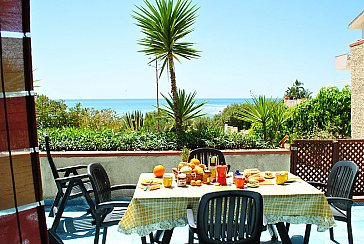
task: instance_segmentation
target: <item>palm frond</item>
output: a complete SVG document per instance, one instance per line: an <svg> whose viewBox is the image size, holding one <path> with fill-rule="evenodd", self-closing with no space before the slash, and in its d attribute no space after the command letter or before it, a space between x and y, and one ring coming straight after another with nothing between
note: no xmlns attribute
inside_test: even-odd
<svg viewBox="0 0 364 244"><path fill-rule="evenodd" d="M133 12L132 16L136 21L136 25L140 28L145 37L138 41L138 44L143 47L140 51L149 56L158 57L158 59L165 63L163 59L167 59L168 55L166 54L171 54L175 60L179 61L179 57L187 59L198 58L200 52L192 47L195 43L185 42L180 42L181 39L185 37L193 31L192 26L195 22L197 17L197 12L199 9L196 5L192 5L191 0L179 0L175 1L171 0L155 0L155 5L151 4L148 0L144 1L145 6L136 6L137 10ZM166 66L167 65L162 65L160 75L162 74Z"/></svg>
<svg viewBox="0 0 364 244"><path fill-rule="evenodd" d="M208 102L203 102L196 104L195 99L197 93L195 91L192 93L186 94L185 90L183 89L179 89L177 95L177 105L179 109L179 115L182 119L182 123L186 125L186 122L195 118L201 117L207 115L203 113L202 114L203 106ZM160 108L168 114L166 115L170 117L170 118L174 118L173 105L173 99L171 94L169 92L169 97L166 96L162 94L163 98L166 100L167 104L162 108Z"/></svg>

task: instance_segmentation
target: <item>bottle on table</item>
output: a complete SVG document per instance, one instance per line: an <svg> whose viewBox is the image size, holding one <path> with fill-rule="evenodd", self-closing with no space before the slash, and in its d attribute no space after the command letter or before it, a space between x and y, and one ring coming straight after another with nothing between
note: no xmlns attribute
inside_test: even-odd
<svg viewBox="0 0 364 244"><path fill-rule="evenodd" d="M211 174L211 182L215 182L216 180L216 161L217 157L215 156L210 156L209 158L210 164L209 162L209 167Z"/></svg>

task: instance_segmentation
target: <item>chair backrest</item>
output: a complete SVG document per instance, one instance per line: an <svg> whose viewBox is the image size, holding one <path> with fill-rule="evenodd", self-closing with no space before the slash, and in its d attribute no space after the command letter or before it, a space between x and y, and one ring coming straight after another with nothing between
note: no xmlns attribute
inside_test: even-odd
<svg viewBox="0 0 364 244"><path fill-rule="evenodd" d="M208 193L202 196L199 204L197 218L197 232L200 243L212 244L215 243L259 243L262 228L263 218L263 200L261 195L257 192L242 190L230 190L228 191L220 191Z"/></svg>
<svg viewBox="0 0 364 244"><path fill-rule="evenodd" d="M54 178L55 179L59 178L59 175L56 167L54 162L50 151L49 136L46 135L45 138L45 145L47 156L48 161Z"/></svg>
<svg viewBox="0 0 364 244"><path fill-rule="evenodd" d="M109 201L111 200L111 187L108 175L102 165L98 163L92 163L87 166L88 175L89 175L94 192L96 204Z"/></svg>
<svg viewBox="0 0 364 244"><path fill-rule="evenodd" d="M335 163L330 173L328 178L326 196L329 197L340 197L352 199L355 182L357 177L359 173L359 168L354 162L350 161L339 161ZM346 211L346 205L336 204L334 205Z"/></svg>
<svg viewBox="0 0 364 244"><path fill-rule="evenodd" d="M217 156L217 160L216 165L222 165L226 164L225 158L222 152L219 150L211 148L200 148L190 151L190 153L188 159L188 161L189 163L192 158L196 158L199 159L201 164L206 164L204 165L209 166L209 157L212 156Z"/></svg>

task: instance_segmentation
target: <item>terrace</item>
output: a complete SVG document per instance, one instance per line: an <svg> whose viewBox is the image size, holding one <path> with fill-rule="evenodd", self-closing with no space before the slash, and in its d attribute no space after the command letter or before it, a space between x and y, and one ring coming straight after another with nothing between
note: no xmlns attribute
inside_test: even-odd
<svg viewBox="0 0 364 244"><path fill-rule="evenodd" d="M44 159L38 149L32 70L30 23L30 2L26 0L20 1L1 1L0 16L1 51L0 58L1 67L0 128L0 178L1 194L0 203L1 242L8 243L48 243L46 231L52 224L54 219L47 216L44 222L44 215L48 216L52 200L55 194L50 172ZM339 160L350 160L355 161L363 172L363 141L353 140L348 145L346 140L340 141L320 141L315 145L301 148L299 144L291 146L292 151L267 152L262 150L253 154L236 152L226 152L227 160L234 169L252 167L257 167L263 170L281 170L290 171L306 180L321 178L325 179L329 171L335 162ZM87 164L97 159L103 163L111 174L112 183L136 182L138 176L144 172L151 172L153 165L148 157L155 157L153 163L161 160L160 156L167 158L166 167L170 169L177 160L179 152L174 152L167 155L153 155L159 153L147 153L143 155L139 152L129 152L124 155L117 153L106 155L86 154L81 152L78 156L60 153L61 162L64 166L74 164L75 161ZM91 224L91 219L86 213L87 205L82 201L70 201L61 219L61 224L56 232L65 243L93 243L95 229ZM364 226L364 207L362 203L356 202L353 208L353 230L354 242L360 243L364 238L362 230ZM137 234L127 235L119 233L116 226L110 228L107 237L107 243L140 243L140 238ZM350 65L355 77L362 78L362 62L354 66L356 60L363 62L361 58L363 39L354 44L350 58ZM186 243L188 236L188 227L176 227L171 242L176 243ZM346 228L344 223L336 222L335 233L335 238L338 243L347 243ZM291 224L290 233L293 237L293 243L301 243L305 225ZM319 234L313 227L310 239L312 243L331 243L327 232ZM360 174L355 191L355 195L363 195L364 175ZM270 236L267 231L262 233L261 243L279 243L279 241L272 241ZM126 158L127 163L122 164L123 169L128 168L127 176L121 180L120 171L121 158ZM363 14L353 22L353 27L357 29L357 22L363 30ZM132 160L126 157L133 157L138 158L138 162ZM43 183L44 195L40 183L43 176ZM44 206L42 197L46 198ZM364 92L358 91L359 96ZM344 69L348 66L344 63ZM358 120L361 126L362 120ZM359 129L360 133L364 130Z"/></svg>
<svg viewBox="0 0 364 244"><path fill-rule="evenodd" d="M60 163L61 166L66 166L71 162L85 163L92 161L97 161L102 163L110 174L112 184L128 183L137 181L140 173L152 171L152 165L147 165L143 162L153 162L164 161L173 162L178 161L180 152L116 152L109 153L93 152L69 152L65 153L59 152L55 152L55 162ZM257 167L263 170L288 170L292 167L291 172L298 173L294 171L294 165L290 165L290 160L296 161L300 159L300 155L307 154L312 156L309 158L304 158L309 166L311 161L315 160L315 151L329 151L322 148L328 147L332 147L331 143L335 144L335 148L340 148L334 142L327 141L324 145L322 141L316 141L316 145L310 140L310 146L307 146L308 141L297 141L292 146L297 148L293 151L285 149L271 150L256 150L224 151L227 162L231 162L232 169L236 169L244 165L249 168L252 167ZM91 217L86 214L87 205L85 201L75 200L71 200L67 206L57 233L64 243L75 243L81 240L86 243L92 243L94 237L95 229L91 224ZM356 202L353 207L352 213L353 217L352 221L353 229L354 242L358 242L364 238L360 230L364 226L364 222L362 217L364 212L364 205L361 201L361 197L356 196ZM140 236L136 234L128 235L123 234L117 231L117 226L109 227L107 238L107 243L117 243L122 240L125 243L140 243ZM301 224L292 224L289 232L291 236L292 243L302 243L304 235L305 225ZM175 228L172 236L171 243L186 243L188 239L188 226ZM311 231L310 243L331 243L328 231L324 232L317 232L315 225ZM346 223L342 222L336 221L337 227L334 228L335 240L339 243L347 243ZM50 182L50 172L48 168L48 163L44 153L41 153L41 159L42 171L49 176L42 175L46 179L42 182ZM128 176L124 177L114 173L120 164L126 165L130 162ZM261 238L261 243L281 243L281 240L272 240L268 231L263 231ZM332 158L331 154L321 155L322 164L330 165ZM45 194L52 195L51 184L46 183L43 187ZM45 201L46 213L46 217L48 215L52 201L50 198ZM53 222L53 218L47 217L47 225L49 229ZM341 144L350 142L350 140L341 140ZM167 169L175 165L167 163L166 165ZM362 185L362 177L358 180ZM303 148L305 148L305 153L301 153ZM358 141L354 142L358 147ZM308 147L312 151L307 151ZM350 148L349 145L344 148ZM320 168L324 169L321 164ZM123 178L127 178L126 182Z"/></svg>
<svg viewBox="0 0 364 244"><path fill-rule="evenodd" d="M86 208L85 202L71 202L70 206L66 208L64 216L65 216L58 230L58 233L62 240L66 244L93 243L95 227L90 224L91 221L90 217L85 216ZM361 243L364 238L364 234L362 230L364 227L364 221L362 216L364 216L364 203L356 203L353 207L353 220L352 218L354 243ZM117 231L117 226L109 227L106 243L118 243L139 244L141 243L140 238L137 234L127 235L121 233ZM188 226L175 228L172 236L171 243L176 244L185 244L188 240ZM311 231L310 243L335 243L330 240L328 231L324 232L317 232L314 226ZM292 243L297 244L301 244L303 240L305 225L291 225L290 229L290 233L292 236ZM347 243L346 224L343 222L336 222L338 226L334 228L335 238L338 243ZM263 231L261 237L261 243L281 243L281 241L272 241L268 231ZM51 204L51 201L45 200L46 216L48 216ZM47 226L50 227L53 221L53 218L47 217Z"/></svg>

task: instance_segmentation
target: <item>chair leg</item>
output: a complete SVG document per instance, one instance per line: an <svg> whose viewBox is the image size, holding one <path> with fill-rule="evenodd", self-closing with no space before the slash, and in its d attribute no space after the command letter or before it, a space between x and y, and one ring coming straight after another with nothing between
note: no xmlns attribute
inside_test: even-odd
<svg viewBox="0 0 364 244"><path fill-rule="evenodd" d="M153 232L149 233L149 235L150 243L154 243L154 239Z"/></svg>
<svg viewBox="0 0 364 244"><path fill-rule="evenodd" d="M189 227L189 235L188 244L193 244L194 240L194 233Z"/></svg>
<svg viewBox="0 0 364 244"><path fill-rule="evenodd" d="M105 244L106 243L107 229L109 228L105 227L104 228L103 233L103 237L102 244Z"/></svg>
<svg viewBox="0 0 364 244"><path fill-rule="evenodd" d="M271 238L271 240L278 240L278 234L273 224L269 224L268 223L267 228L270 234Z"/></svg>
<svg viewBox="0 0 364 244"><path fill-rule="evenodd" d="M164 231L162 230L157 230L153 237L153 240L158 243L159 243L161 235L162 235Z"/></svg>
<svg viewBox="0 0 364 244"><path fill-rule="evenodd" d="M142 244L147 244L146 239L146 237L144 236L142 237L141 238Z"/></svg>
<svg viewBox="0 0 364 244"><path fill-rule="evenodd" d="M348 220L347 225L348 238L348 242L349 244L353 244L353 237L352 232L351 221Z"/></svg>
<svg viewBox="0 0 364 244"><path fill-rule="evenodd" d="M287 232L289 232L290 225L291 224L287 222L286 225Z"/></svg>
<svg viewBox="0 0 364 244"><path fill-rule="evenodd" d="M304 239L303 244L308 244L309 242L310 233L311 229L311 224L307 224L306 226Z"/></svg>
<svg viewBox="0 0 364 244"><path fill-rule="evenodd" d="M100 225L96 224L95 236L94 240L94 244L98 244L99 237L100 231Z"/></svg>
<svg viewBox="0 0 364 244"><path fill-rule="evenodd" d="M54 209L57 205L58 206L61 196L58 192L56 196L56 197L51 207L50 214L49 212L49 217L54 217Z"/></svg>
<svg viewBox="0 0 364 244"><path fill-rule="evenodd" d="M334 241L334 235L333 228L332 226L329 230L330 234L330 240L333 241Z"/></svg>

